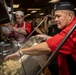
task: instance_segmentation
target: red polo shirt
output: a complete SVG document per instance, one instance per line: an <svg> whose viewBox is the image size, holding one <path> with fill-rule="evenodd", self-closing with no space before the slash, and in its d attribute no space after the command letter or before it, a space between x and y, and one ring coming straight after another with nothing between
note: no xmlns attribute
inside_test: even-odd
<svg viewBox="0 0 76 75"><path fill-rule="evenodd" d="M75 62L76 60L76 30L74 30L74 31L67 40L64 44L60 49L58 53L58 61L59 71L59 75L70 75L69 72L69 71L66 60L66 55L69 55L70 54L74 60ZM76 16L69 25L58 34L54 36L54 37L47 40L46 42L51 50L52 52L56 49L63 39L73 26L76 22Z"/></svg>

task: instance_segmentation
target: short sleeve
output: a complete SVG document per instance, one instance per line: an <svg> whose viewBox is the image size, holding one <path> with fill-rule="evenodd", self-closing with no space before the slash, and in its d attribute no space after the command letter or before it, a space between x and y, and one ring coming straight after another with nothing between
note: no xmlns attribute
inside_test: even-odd
<svg viewBox="0 0 76 75"><path fill-rule="evenodd" d="M30 34L32 30L32 25L31 24L27 22L25 26L25 30L26 30L28 34Z"/></svg>
<svg viewBox="0 0 76 75"><path fill-rule="evenodd" d="M47 40L46 41L46 42L51 50L54 51L58 46L64 37L62 35L58 34L54 35L56 36L52 36L54 37Z"/></svg>

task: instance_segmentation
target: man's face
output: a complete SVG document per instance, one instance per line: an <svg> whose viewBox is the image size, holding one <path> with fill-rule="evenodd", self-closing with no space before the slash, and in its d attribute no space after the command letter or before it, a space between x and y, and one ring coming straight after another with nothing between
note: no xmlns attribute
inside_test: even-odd
<svg viewBox="0 0 76 75"><path fill-rule="evenodd" d="M69 23L69 15L66 11L65 13L65 9L64 11L60 10L58 10L54 12L54 17L56 24L57 22L57 27L60 29L62 29L66 27Z"/></svg>
<svg viewBox="0 0 76 75"><path fill-rule="evenodd" d="M23 17L20 15L16 15L16 20L17 24L21 25L24 21L24 17Z"/></svg>

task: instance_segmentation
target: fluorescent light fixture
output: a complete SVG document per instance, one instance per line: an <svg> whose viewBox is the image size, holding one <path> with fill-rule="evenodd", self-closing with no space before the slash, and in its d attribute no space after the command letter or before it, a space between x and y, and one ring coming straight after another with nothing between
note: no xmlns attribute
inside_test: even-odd
<svg viewBox="0 0 76 75"><path fill-rule="evenodd" d="M14 3L13 8L18 8L19 6L19 4L15 4Z"/></svg>
<svg viewBox="0 0 76 75"><path fill-rule="evenodd" d="M42 10L39 8L29 8L26 10Z"/></svg>
<svg viewBox="0 0 76 75"><path fill-rule="evenodd" d="M27 17L31 15L32 14L27 14L23 17Z"/></svg>
<svg viewBox="0 0 76 75"><path fill-rule="evenodd" d="M31 13L36 13L38 11L31 11Z"/></svg>
<svg viewBox="0 0 76 75"><path fill-rule="evenodd" d="M73 9L76 10L76 8Z"/></svg>
<svg viewBox="0 0 76 75"><path fill-rule="evenodd" d="M44 15L44 13L40 13L39 15Z"/></svg>
<svg viewBox="0 0 76 75"><path fill-rule="evenodd" d="M32 14L27 14L28 16Z"/></svg>
<svg viewBox="0 0 76 75"><path fill-rule="evenodd" d="M14 15L16 12L13 12Z"/></svg>
<svg viewBox="0 0 76 75"><path fill-rule="evenodd" d="M59 1L60 0L50 0L49 3L55 3Z"/></svg>

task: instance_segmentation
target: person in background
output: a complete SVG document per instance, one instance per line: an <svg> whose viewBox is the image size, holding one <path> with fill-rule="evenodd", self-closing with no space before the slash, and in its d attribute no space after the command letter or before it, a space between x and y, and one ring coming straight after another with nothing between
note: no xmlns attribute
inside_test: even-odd
<svg viewBox="0 0 76 75"><path fill-rule="evenodd" d="M32 27L30 23L25 21L24 20L25 16L24 18L24 12L22 11L16 11L16 15L15 13L16 19L16 24L13 26L9 24L11 23L4 24L4 26L7 26L10 30L12 34L12 35L10 36L15 37L16 40L21 43L21 42L25 42L25 41L27 37L31 32L32 31ZM7 33L6 32L6 34L7 34Z"/></svg>
<svg viewBox="0 0 76 75"><path fill-rule="evenodd" d="M5 61L6 60L13 58L18 57L21 55L27 54L32 55L44 54L48 54L55 51L56 49L65 37L67 34L75 24L76 23L76 19L74 11L74 7L72 3L68 2L57 2L59 3L55 4L54 9L54 17L56 24L57 22L57 27L60 29L62 29L61 32L52 37L47 36L43 37L45 36L42 37L45 38L46 41L31 47L22 49L12 54L5 57ZM73 32L63 45L59 50L57 54L58 56L58 60L57 58L58 64L58 75L76 75L76 28ZM68 56L70 60L67 60L66 56L67 57Z"/></svg>
<svg viewBox="0 0 76 75"><path fill-rule="evenodd" d="M8 41L6 42L10 41L10 36L11 32L8 27L2 26L1 28L2 32L5 37L4 41Z"/></svg>
<svg viewBox="0 0 76 75"><path fill-rule="evenodd" d="M54 20L53 17L50 21L49 19L49 15L48 15L44 17L44 29L46 34L50 36L53 36L57 34L62 30L60 29L58 29L57 25ZM50 62L48 66L48 67L51 72L51 75L58 75L58 70L57 72L58 68L58 67L57 63L58 65L57 61L57 57L55 57L50 65ZM50 25L47 23L50 22ZM49 57L51 54L50 52ZM48 20L49 20L49 21L48 22Z"/></svg>
<svg viewBox="0 0 76 75"><path fill-rule="evenodd" d="M36 21L33 27L34 31L35 30L32 35L43 34L43 32L37 27L37 23Z"/></svg>
<svg viewBox="0 0 76 75"><path fill-rule="evenodd" d="M58 33L62 30L57 28L58 28L55 22L54 19L52 19L50 20L48 19L49 18L49 16L46 16L44 17L44 30L45 30L45 32L47 35L49 35L49 36L53 36ZM48 22L50 22L49 24ZM48 21L49 20L49 21ZM50 25L49 25L50 24Z"/></svg>
<svg viewBox="0 0 76 75"><path fill-rule="evenodd" d="M10 13L11 11L11 7L6 6L6 8L8 12L8 18L10 19L6 19L2 22L1 27L2 37L4 37L4 38L3 42L4 41L10 40L10 35L11 33L9 28L3 25L3 24L7 24L10 20L11 22L12 16Z"/></svg>

